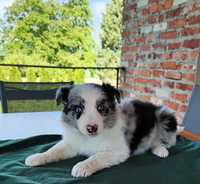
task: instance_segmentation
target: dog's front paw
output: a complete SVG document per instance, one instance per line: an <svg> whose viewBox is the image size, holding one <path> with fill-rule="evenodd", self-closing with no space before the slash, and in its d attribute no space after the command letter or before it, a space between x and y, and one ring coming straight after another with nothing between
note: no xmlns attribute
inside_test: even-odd
<svg viewBox="0 0 200 184"><path fill-rule="evenodd" d="M46 160L45 162L45 155L41 153L36 153L38 154L34 154L26 158L25 163L27 166L37 166L45 164Z"/></svg>
<svg viewBox="0 0 200 184"><path fill-rule="evenodd" d="M73 177L86 177L92 175L95 171L96 173L96 169L94 165L94 164L91 163L86 161L83 161L78 163L72 168L72 172L71 173Z"/></svg>
<svg viewBox="0 0 200 184"><path fill-rule="evenodd" d="M152 150L152 153L158 156L159 157L164 158L168 156L169 154L168 150L164 147L163 146L159 146L155 148Z"/></svg>

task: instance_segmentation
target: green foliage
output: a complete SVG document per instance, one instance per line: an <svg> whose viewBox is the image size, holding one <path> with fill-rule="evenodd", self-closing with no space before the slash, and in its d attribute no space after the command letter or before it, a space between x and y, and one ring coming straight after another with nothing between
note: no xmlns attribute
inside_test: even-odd
<svg viewBox="0 0 200 184"><path fill-rule="evenodd" d="M112 0L110 4L107 5L105 15L104 13L103 20L101 26L101 32L100 34L102 42L102 48L107 49L109 49L115 51L119 51L121 47L121 38L122 20L122 8L123 0Z"/></svg>
<svg viewBox="0 0 200 184"><path fill-rule="evenodd" d="M123 0L112 0L110 4L107 5L106 10L103 16L103 19L101 25L101 30L100 35L102 43L102 47L103 48L98 51L97 64L98 66L115 67L119 66L120 62L121 48L121 39L122 19L122 8ZM101 80L112 83L115 82L116 78L116 73L112 71L107 71L103 73L98 73L99 77L100 76Z"/></svg>
<svg viewBox="0 0 200 184"><path fill-rule="evenodd" d="M17 0L7 9L6 16L7 18L2 27L2 39L4 40L3 47L5 55L2 63L22 64L45 65L74 66L93 66L96 57L95 50L95 46L90 25L91 14L89 6L88 0L70 0L66 3L59 3L55 0ZM32 68L21 71L18 70L17 74L29 81L33 81L37 80L44 81L53 81L74 80L81 83L84 79L84 73L79 71L79 73L71 71L67 72L61 71L49 71L46 69L39 69ZM11 69L9 68L4 72L0 71L0 77L5 75L1 73L9 73ZM12 80L10 78L6 80ZM17 77L16 80L20 80Z"/></svg>
<svg viewBox="0 0 200 184"><path fill-rule="evenodd" d="M97 65L101 67L115 67L119 66L120 52L121 51L113 51L109 49L101 49L98 54ZM104 72L98 72L98 74L101 80L105 82L114 83L115 86L116 75L116 71L105 70Z"/></svg>
<svg viewBox="0 0 200 184"><path fill-rule="evenodd" d="M8 106L9 112L35 112L52 111L60 111L62 107L61 106L57 106L54 100L12 100L14 101L9 101ZM1 108L0 111L1 113Z"/></svg>

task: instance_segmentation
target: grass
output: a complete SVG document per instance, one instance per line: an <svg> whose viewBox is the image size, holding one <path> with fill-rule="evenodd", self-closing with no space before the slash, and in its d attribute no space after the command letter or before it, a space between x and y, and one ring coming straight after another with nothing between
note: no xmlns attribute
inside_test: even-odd
<svg viewBox="0 0 200 184"><path fill-rule="evenodd" d="M35 112L52 111L56 111L61 110L61 106L57 106L55 101L53 100L16 100L14 101L9 101L8 106L8 111L11 112Z"/></svg>

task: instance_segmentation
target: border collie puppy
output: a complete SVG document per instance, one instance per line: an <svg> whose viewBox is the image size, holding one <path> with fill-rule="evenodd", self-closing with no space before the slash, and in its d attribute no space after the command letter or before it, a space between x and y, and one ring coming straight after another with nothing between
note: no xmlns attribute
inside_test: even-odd
<svg viewBox="0 0 200 184"><path fill-rule="evenodd" d="M57 92L56 99L58 104L62 103L64 107L62 113L62 121L65 131L62 140L44 153L39 153L29 156L25 161L26 165L31 166L37 166L77 156L78 155L86 155L88 158L76 164L72 169L72 176L77 177L86 177L98 171L118 164L128 159L131 153L136 154L141 154L148 150L152 150L152 153L160 157L164 157L168 156L168 152L167 148L175 144L176 138L177 123L174 115L163 107L157 106L150 103L146 103L136 100L125 100L120 103L120 92L116 89L108 84L99 85L95 84L85 84L81 85L74 85L61 87Z"/></svg>

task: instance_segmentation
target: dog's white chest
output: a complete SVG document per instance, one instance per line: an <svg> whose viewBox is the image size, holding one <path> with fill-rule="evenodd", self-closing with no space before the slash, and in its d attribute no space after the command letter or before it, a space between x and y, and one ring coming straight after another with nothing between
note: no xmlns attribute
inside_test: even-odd
<svg viewBox="0 0 200 184"><path fill-rule="evenodd" d="M127 145L123 134L121 131L110 131L106 132L106 130L104 133L98 136L92 137L81 135L80 133L72 134L71 133L64 137L65 140L70 143L72 147L76 149L79 154L82 155L90 156L98 152L106 151L119 150L123 148L127 149Z"/></svg>

